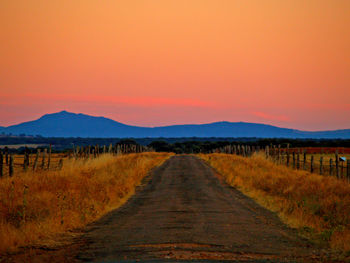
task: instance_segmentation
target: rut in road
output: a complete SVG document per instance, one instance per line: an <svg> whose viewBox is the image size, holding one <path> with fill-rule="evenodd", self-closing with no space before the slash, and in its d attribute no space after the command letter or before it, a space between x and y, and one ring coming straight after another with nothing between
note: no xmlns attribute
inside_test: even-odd
<svg viewBox="0 0 350 263"><path fill-rule="evenodd" d="M297 237L296 233L282 224L274 214L264 209L235 189L220 181L210 168L201 160L193 156L185 155L171 157L160 167L155 170L149 179L124 206L117 210L113 211L91 226L83 237L85 245L80 248L78 259L85 261L100 261L128 259L178 258L245 259L249 258L264 259L289 259L305 257L311 254L309 246L306 241Z"/></svg>

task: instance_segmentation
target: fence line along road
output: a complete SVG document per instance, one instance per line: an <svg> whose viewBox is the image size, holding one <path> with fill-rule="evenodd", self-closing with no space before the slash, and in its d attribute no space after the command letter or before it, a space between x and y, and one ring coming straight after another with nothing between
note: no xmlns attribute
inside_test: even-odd
<svg viewBox="0 0 350 263"><path fill-rule="evenodd" d="M321 153L309 154L313 150L310 148L289 148L288 144L286 148L281 148L281 146L269 145L261 148L260 146L240 145L228 145L214 150L211 153L223 153L240 155L246 157L250 157L253 153L264 152L266 158L278 164L285 165L294 169L308 171L312 173L317 173L323 175L335 176L339 179L346 179L350 183L350 158L339 155L339 149L335 148L330 148L335 151L331 154L326 154L323 152L332 152L326 148L322 148ZM348 152L349 149L341 147L342 152ZM320 155L318 159L314 158L318 155Z"/></svg>
<svg viewBox="0 0 350 263"><path fill-rule="evenodd" d="M61 170L63 166L63 161L65 158L78 160L79 159L85 159L96 158L103 154L110 154L117 155L133 153L152 152L155 150L150 147L140 145L124 144L118 144L114 146L111 143L108 147L105 145L101 146L97 145L93 146L90 145L86 146L74 146L69 152L56 154L55 158L53 158L51 145L47 148L42 149L38 148L35 153L31 153L28 148L26 148L23 155L15 155L9 151L9 150L6 146L3 153L0 149L0 178L6 176L12 177L17 172L22 170L26 172L31 170L32 172L48 170Z"/></svg>

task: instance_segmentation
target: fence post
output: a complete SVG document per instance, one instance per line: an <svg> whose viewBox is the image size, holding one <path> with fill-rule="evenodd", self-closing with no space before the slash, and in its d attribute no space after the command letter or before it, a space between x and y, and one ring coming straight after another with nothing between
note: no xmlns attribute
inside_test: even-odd
<svg viewBox="0 0 350 263"><path fill-rule="evenodd" d="M289 149L289 145L288 143L287 150L287 157L286 155L287 163L287 167L289 167L290 158Z"/></svg>
<svg viewBox="0 0 350 263"><path fill-rule="evenodd" d="M267 145L265 149L266 157L267 160L269 157L269 146Z"/></svg>
<svg viewBox="0 0 350 263"><path fill-rule="evenodd" d="M332 176L333 174L333 161L331 157L330 160L330 166L329 175Z"/></svg>
<svg viewBox="0 0 350 263"><path fill-rule="evenodd" d="M26 171L27 171L27 157L28 159L27 152L27 148L24 153L23 166L23 170Z"/></svg>
<svg viewBox="0 0 350 263"><path fill-rule="evenodd" d="M303 155L303 170L306 170L306 151L304 148Z"/></svg>
<svg viewBox="0 0 350 263"><path fill-rule="evenodd" d="M296 163L295 155L295 151L293 151L293 169L295 169L296 164L295 161Z"/></svg>
<svg viewBox="0 0 350 263"><path fill-rule="evenodd" d="M338 153L337 152L335 158L336 158L335 162L336 166L336 177L339 178L339 174L340 176L339 171L339 162Z"/></svg>
<svg viewBox="0 0 350 263"><path fill-rule="evenodd" d="M59 161L58 167L60 171L61 170L63 166L63 161L62 157Z"/></svg>
<svg viewBox="0 0 350 263"><path fill-rule="evenodd" d="M35 171L36 170L39 157L40 153L40 149L37 149L37 151L35 159L33 166L33 171Z"/></svg>
<svg viewBox="0 0 350 263"><path fill-rule="evenodd" d="M281 160L281 146L279 143L278 148L278 164L280 164Z"/></svg>
<svg viewBox="0 0 350 263"><path fill-rule="evenodd" d="M350 181L350 161L348 158L347 163L347 179L349 183Z"/></svg>
<svg viewBox="0 0 350 263"><path fill-rule="evenodd" d="M344 174L344 161L341 161L340 164L341 167L340 172L340 178L343 178Z"/></svg>
<svg viewBox="0 0 350 263"><path fill-rule="evenodd" d="M3 154L1 150L0 151L0 178L3 177Z"/></svg>
<svg viewBox="0 0 350 263"><path fill-rule="evenodd" d="M323 158L321 155L319 162L320 160L320 174L323 175Z"/></svg>
<svg viewBox="0 0 350 263"><path fill-rule="evenodd" d="M7 145L4 149L5 154L5 158L6 164L7 166L9 164L9 160L8 156L9 158L8 153L8 149Z"/></svg>
<svg viewBox="0 0 350 263"><path fill-rule="evenodd" d="M14 166L13 168L14 164L14 159L13 154L10 154L9 167L9 176L12 177L14 172Z"/></svg>
<svg viewBox="0 0 350 263"><path fill-rule="evenodd" d="M314 157L315 156L311 155L310 168L310 172L313 173L314 169L313 165L314 161Z"/></svg>
<svg viewBox="0 0 350 263"><path fill-rule="evenodd" d="M47 169L49 170L50 169L51 155L52 146L51 143L49 147L48 158Z"/></svg>
<svg viewBox="0 0 350 263"><path fill-rule="evenodd" d="M296 167L298 171L300 168L300 157L299 150L296 155Z"/></svg>
<svg viewBox="0 0 350 263"><path fill-rule="evenodd" d="M47 151L46 147L43 151L42 160L41 168L44 169L45 167L45 159Z"/></svg>

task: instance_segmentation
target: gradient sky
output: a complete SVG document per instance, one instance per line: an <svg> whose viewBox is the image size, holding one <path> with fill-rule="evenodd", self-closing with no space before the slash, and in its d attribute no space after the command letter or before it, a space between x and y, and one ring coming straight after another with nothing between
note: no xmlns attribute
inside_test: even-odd
<svg viewBox="0 0 350 263"><path fill-rule="evenodd" d="M313 130L350 128L350 0L131 0L74 1L70 0L1 0L0 8L0 126L6 126L37 118L44 114L64 110L108 117L127 124L150 126L190 123L204 123L223 120L267 123L284 127Z"/></svg>

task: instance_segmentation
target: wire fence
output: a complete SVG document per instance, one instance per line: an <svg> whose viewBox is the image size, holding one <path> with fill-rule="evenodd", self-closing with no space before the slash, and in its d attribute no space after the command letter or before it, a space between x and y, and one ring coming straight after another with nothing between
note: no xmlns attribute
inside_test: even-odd
<svg viewBox="0 0 350 263"><path fill-rule="evenodd" d="M64 159L87 159L96 158L103 154L111 154L116 155L134 153L149 152L154 151L152 148L140 145L124 144L112 146L112 145L107 146L105 145L101 147L99 145L91 146L76 146L66 153L58 153L52 154L51 146L43 149L37 149L37 152L33 154L27 148L24 154L20 155L11 154L7 149L4 153L0 150L0 177L13 176L18 173L24 171L30 171L36 172L48 170L54 171L62 169Z"/></svg>
<svg viewBox="0 0 350 263"><path fill-rule="evenodd" d="M314 147L298 148L282 148L279 146L275 146L271 145L263 147L246 145L229 145L215 149L211 152L233 154L249 157L254 153L261 152L265 154L266 158L278 164L287 166L294 169L308 171L312 173L317 173L322 175L333 176L350 182L350 148L340 147L319 148Z"/></svg>

